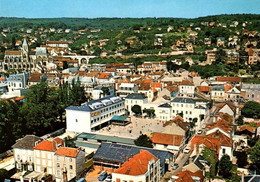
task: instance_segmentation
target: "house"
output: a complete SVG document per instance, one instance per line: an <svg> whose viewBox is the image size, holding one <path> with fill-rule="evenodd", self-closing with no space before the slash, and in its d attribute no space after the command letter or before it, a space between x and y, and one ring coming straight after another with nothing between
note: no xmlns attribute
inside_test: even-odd
<svg viewBox="0 0 260 182"><path fill-rule="evenodd" d="M149 103L148 102L148 98L143 94L135 93L131 93L133 94L129 94L125 99L125 108L131 116L133 114L132 109L132 108L134 105L138 105L142 108L141 109L142 112L145 107L145 104Z"/></svg>
<svg viewBox="0 0 260 182"><path fill-rule="evenodd" d="M214 85L216 86L212 86L211 90L211 94L209 95L211 95L211 99L217 101L224 101L225 99L225 86L223 85L217 86L219 85Z"/></svg>
<svg viewBox="0 0 260 182"><path fill-rule="evenodd" d="M32 135L26 135L26 136L16 141L16 143L12 146L14 154L14 158L16 163L16 169L20 171L33 171L34 166L33 166L36 161L34 159L34 147L43 140L42 138Z"/></svg>
<svg viewBox="0 0 260 182"><path fill-rule="evenodd" d="M9 92L12 91L16 90L25 89L28 83L29 75L29 73L19 73L21 74L16 74L10 75L7 79L7 83Z"/></svg>
<svg viewBox="0 0 260 182"><path fill-rule="evenodd" d="M114 83L112 76L113 75L109 73L105 73L101 72L98 77L97 82L100 84L105 84Z"/></svg>
<svg viewBox="0 0 260 182"><path fill-rule="evenodd" d="M179 86L179 92L180 96L185 97L194 97L195 90L195 86L194 85L191 81L187 80L182 80L182 81Z"/></svg>
<svg viewBox="0 0 260 182"><path fill-rule="evenodd" d="M153 144L155 149L162 150L167 150L177 152L179 152L182 147L184 144L185 140L184 136L180 135L173 134L169 134L163 133L153 132L151 135L151 140Z"/></svg>
<svg viewBox="0 0 260 182"><path fill-rule="evenodd" d="M211 91L211 87L209 86L197 86L196 88L198 92L202 93L206 96L210 97Z"/></svg>
<svg viewBox="0 0 260 182"><path fill-rule="evenodd" d="M80 106L70 106L65 109L66 111L66 127L67 131L72 132L80 133L81 132L89 132L101 129L101 125L103 127L108 124L112 117L116 115L120 116L125 114L125 110L124 101L119 97L112 96L108 96L100 99L84 103Z"/></svg>
<svg viewBox="0 0 260 182"><path fill-rule="evenodd" d="M115 170L112 174L112 181L121 182L127 181L131 182L138 181L144 181L159 182L160 180L160 159L159 159L152 154L146 150L140 150L140 153L129 158L127 158L127 160L122 166Z"/></svg>
<svg viewBox="0 0 260 182"><path fill-rule="evenodd" d="M218 131L215 132L210 134L206 136L202 136L196 135L192 138L191 143L191 156L197 155L201 153L203 151L204 147L207 147L215 151L217 155L219 160L220 160L223 155L229 155L231 160L232 160L233 156L233 143L232 139L228 137L224 134Z"/></svg>
<svg viewBox="0 0 260 182"><path fill-rule="evenodd" d="M177 174L172 176L172 179L176 182L203 182L204 176L203 177L203 172L201 171L199 171L195 173L191 172L192 171L184 170L186 171L182 171L178 173Z"/></svg>
<svg viewBox="0 0 260 182"><path fill-rule="evenodd" d="M29 78L28 81L28 85L30 86L34 85L39 84L47 80L47 76L43 74L39 73L32 73Z"/></svg>
<svg viewBox="0 0 260 182"><path fill-rule="evenodd" d="M160 105L159 105L157 109L156 110L156 114L157 118L161 121L167 121L171 120L173 116L172 115L172 107L169 103L165 103Z"/></svg>
<svg viewBox="0 0 260 182"><path fill-rule="evenodd" d="M260 102L260 84L254 84L250 83L252 84L243 83L242 85L241 92L241 97L242 97L247 101L251 101Z"/></svg>
<svg viewBox="0 0 260 182"><path fill-rule="evenodd" d="M35 159L34 165L34 169L35 171L43 173L46 172L49 174L54 174L55 170L54 159L54 155L56 151L61 145L61 144L54 140L53 141L45 140L44 140L34 147L34 161Z"/></svg>
<svg viewBox="0 0 260 182"><path fill-rule="evenodd" d="M248 60L248 64L251 65L257 65L260 61L260 49L254 49L250 48L248 52L248 57L249 55Z"/></svg>
<svg viewBox="0 0 260 182"><path fill-rule="evenodd" d="M130 94L137 93L138 89L138 85L133 83L121 83L117 92L116 91L117 96L124 97L126 97Z"/></svg>
<svg viewBox="0 0 260 182"><path fill-rule="evenodd" d="M251 126L247 125L244 125L240 127L236 130L237 135L238 134L244 136L249 136L250 138L254 136L255 135L255 131Z"/></svg>
<svg viewBox="0 0 260 182"><path fill-rule="evenodd" d="M210 172L210 170L211 164L207 161L204 159L202 155L196 155L190 158L189 159L189 163L183 167L183 171L187 170L188 171L195 173L201 171L204 177L206 173L206 172Z"/></svg>
<svg viewBox="0 0 260 182"><path fill-rule="evenodd" d="M233 102L239 102L240 101L240 97L241 93L239 89L236 87L234 87L230 89L226 92L226 100L229 100Z"/></svg>
<svg viewBox="0 0 260 182"><path fill-rule="evenodd" d="M85 168L85 153L83 150L74 148L65 147L62 147L58 148L54 155L54 162L55 170L54 174L55 174L56 181L62 182L65 181L69 181L80 176L83 171Z"/></svg>
<svg viewBox="0 0 260 182"><path fill-rule="evenodd" d="M168 121L163 124L164 129L163 129L162 133L170 134L174 134L184 136L186 138L187 138L189 129L189 123L185 122L184 121L182 117L178 116L176 117L172 120Z"/></svg>
<svg viewBox="0 0 260 182"><path fill-rule="evenodd" d="M180 97L175 97L171 102L173 117L174 117L181 114L183 115L182 119L183 118L185 122L192 122L195 117L198 122L197 123L198 125L206 118L209 113L209 110L207 105L206 103L208 102L204 101L196 100L192 98Z"/></svg>
<svg viewBox="0 0 260 182"><path fill-rule="evenodd" d="M217 112L222 113L226 113L230 115L230 116L234 116L235 117L237 113L237 109L231 101L226 101L228 102L218 104L217 107Z"/></svg>
<svg viewBox="0 0 260 182"><path fill-rule="evenodd" d="M206 50L205 52L207 56L206 63L206 64L210 65L214 62L216 61L216 57L217 49L212 49L214 50Z"/></svg>
<svg viewBox="0 0 260 182"><path fill-rule="evenodd" d="M220 132L228 137L232 137L234 134L234 128L231 124L224 120L219 120L211 124L208 124L206 127L206 131L205 135L209 135L216 132Z"/></svg>
<svg viewBox="0 0 260 182"><path fill-rule="evenodd" d="M230 50L226 52L226 62L225 60L226 64L235 64L239 63L239 61L240 57L238 52L231 50Z"/></svg>
<svg viewBox="0 0 260 182"><path fill-rule="evenodd" d="M69 43L68 41L46 41L46 45L50 47L66 48L70 47L69 46L68 47Z"/></svg>
<svg viewBox="0 0 260 182"><path fill-rule="evenodd" d="M225 38L223 37L217 37L217 47L225 47Z"/></svg>
<svg viewBox="0 0 260 182"><path fill-rule="evenodd" d="M102 143L93 157L94 167L94 169L97 169L111 171L113 172L125 163L132 156L134 156L140 153L140 150L146 150L160 160L160 172L161 172L160 176L162 176L167 172L169 168L169 164L173 159L173 154L167 151L158 150L149 148L133 146L128 145L118 144L106 142L102 142Z"/></svg>

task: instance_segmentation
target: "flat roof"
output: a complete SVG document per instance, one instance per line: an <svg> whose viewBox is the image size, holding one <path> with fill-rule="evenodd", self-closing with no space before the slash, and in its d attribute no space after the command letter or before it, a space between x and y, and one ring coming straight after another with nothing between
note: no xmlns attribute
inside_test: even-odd
<svg viewBox="0 0 260 182"><path fill-rule="evenodd" d="M122 122L126 120L127 116L113 116L111 120L116 121L122 121Z"/></svg>
<svg viewBox="0 0 260 182"><path fill-rule="evenodd" d="M135 145L134 140L134 139L129 138L125 138L114 136L105 135L89 133L82 133L76 138L80 139L78 138L85 138L95 140L100 140L106 142L122 143L123 144Z"/></svg>

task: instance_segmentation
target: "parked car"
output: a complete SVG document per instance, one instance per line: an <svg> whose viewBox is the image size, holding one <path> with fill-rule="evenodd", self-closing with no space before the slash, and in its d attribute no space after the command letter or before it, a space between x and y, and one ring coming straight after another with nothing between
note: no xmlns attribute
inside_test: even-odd
<svg viewBox="0 0 260 182"><path fill-rule="evenodd" d="M105 180L107 176L107 173L108 172L104 171L99 175L98 180L101 181Z"/></svg>
<svg viewBox="0 0 260 182"><path fill-rule="evenodd" d="M175 163L172 168L174 170L175 170L180 166L176 163Z"/></svg>
<svg viewBox="0 0 260 182"><path fill-rule="evenodd" d="M202 130L198 130L197 134L200 134L198 135L202 134Z"/></svg>
<svg viewBox="0 0 260 182"><path fill-rule="evenodd" d="M184 153L188 154L190 152L190 148L188 147L187 146L184 150Z"/></svg>

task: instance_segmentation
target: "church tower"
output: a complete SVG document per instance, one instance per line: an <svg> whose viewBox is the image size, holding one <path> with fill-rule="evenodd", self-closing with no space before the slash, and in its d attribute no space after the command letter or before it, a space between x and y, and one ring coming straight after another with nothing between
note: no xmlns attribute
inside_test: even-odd
<svg viewBox="0 0 260 182"><path fill-rule="evenodd" d="M25 38L24 39L22 46L22 50L25 54L25 51L28 55L29 50L27 42Z"/></svg>

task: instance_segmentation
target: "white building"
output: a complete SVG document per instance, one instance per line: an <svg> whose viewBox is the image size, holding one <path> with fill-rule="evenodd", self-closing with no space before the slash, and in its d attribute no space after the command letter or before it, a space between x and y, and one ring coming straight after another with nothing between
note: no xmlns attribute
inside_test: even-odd
<svg viewBox="0 0 260 182"><path fill-rule="evenodd" d="M31 171L33 170L34 158L34 148L38 143L42 141L43 140L39 137L32 135L26 135L24 138L17 140L17 142L12 146L14 154L14 158L16 163L16 169L24 171L28 171L27 170Z"/></svg>
<svg viewBox="0 0 260 182"><path fill-rule="evenodd" d="M135 93L137 93L138 89L138 85L131 83L121 83L117 92L117 96L124 97L125 97L130 94Z"/></svg>
<svg viewBox="0 0 260 182"><path fill-rule="evenodd" d="M133 106L135 105L139 105L141 108L142 111L145 107L145 103L146 104L148 103L148 99L147 98L144 94L133 93L129 95L125 98L125 108L129 113L131 115L133 114L132 109Z"/></svg>
<svg viewBox="0 0 260 182"><path fill-rule="evenodd" d="M81 132L89 132L97 130L104 126L108 124L112 117L116 115L120 116L125 114L124 101L119 97L112 96L108 96L98 100L96 100L89 102L84 103L80 106L71 106L67 108L66 109L66 121L67 131L80 133Z"/></svg>
<svg viewBox="0 0 260 182"><path fill-rule="evenodd" d="M182 119L183 118L185 122L192 122L193 120L193 119L197 118L197 121L200 122L204 120L208 115L209 114L209 110L207 106L207 102L202 101L200 100L196 100L191 98L175 97L171 102L173 117L175 117L180 114L182 113L183 115Z"/></svg>
<svg viewBox="0 0 260 182"><path fill-rule="evenodd" d="M183 80L181 84L179 86L179 92L181 96L186 97L194 97L195 89L195 87L193 83L188 80Z"/></svg>

